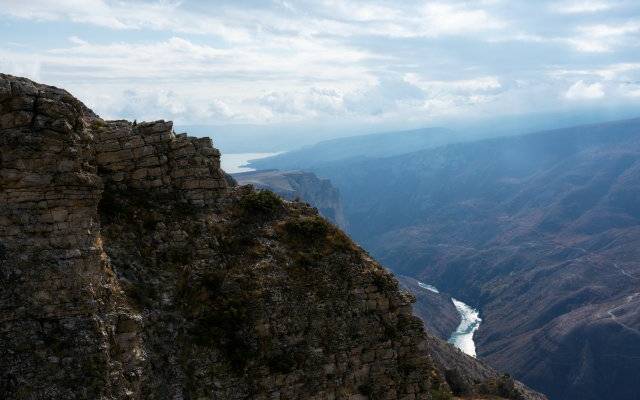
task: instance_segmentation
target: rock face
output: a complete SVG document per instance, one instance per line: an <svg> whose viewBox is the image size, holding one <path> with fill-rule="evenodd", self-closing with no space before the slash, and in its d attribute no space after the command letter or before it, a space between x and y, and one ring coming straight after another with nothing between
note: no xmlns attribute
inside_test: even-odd
<svg viewBox="0 0 640 400"><path fill-rule="evenodd" d="M420 321L411 315L412 297L400 291L394 278L338 230L304 204L284 202L269 192L228 186L210 140L173 134L171 122L133 124L125 121L103 121L65 91L7 75L0 75L0 399L448 399L452 391L459 394L492 393L516 399L544 398L453 349L425 332Z"/></svg>
<svg viewBox="0 0 640 400"><path fill-rule="evenodd" d="M342 229L347 229L347 222L344 216L340 194L328 179L321 179L312 173L300 171L289 171L268 170L264 171L255 171L233 174L238 184L250 184L257 188L270 190L288 200L300 199L317 208L320 214L333 222Z"/></svg>

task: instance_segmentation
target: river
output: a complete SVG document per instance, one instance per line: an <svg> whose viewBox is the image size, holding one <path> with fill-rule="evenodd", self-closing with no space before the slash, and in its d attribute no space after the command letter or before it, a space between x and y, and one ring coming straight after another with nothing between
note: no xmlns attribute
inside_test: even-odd
<svg viewBox="0 0 640 400"><path fill-rule="evenodd" d="M479 312L463 302L452 297L452 301L461 317L461 321L458 327L450 337L448 342L452 344L470 356L476 357L476 348L473 336L479 327L482 320L479 316Z"/></svg>
<svg viewBox="0 0 640 400"><path fill-rule="evenodd" d="M473 337L474 334L478 329L482 320L479 316L479 312L465 303L454 298L451 299L460 316L461 321L456 330L451 335L447 341L465 353L476 358L476 349ZM422 282L418 282L418 286L434 293L440 293L436 287Z"/></svg>

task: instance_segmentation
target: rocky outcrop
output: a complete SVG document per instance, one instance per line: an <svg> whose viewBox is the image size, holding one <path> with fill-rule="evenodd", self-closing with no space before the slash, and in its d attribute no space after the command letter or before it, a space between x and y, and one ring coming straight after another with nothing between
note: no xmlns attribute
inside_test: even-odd
<svg viewBox="0 0 640 400"><path fill-rule="evenodd" d="M285 202L270 192L229 186L210 140L173 134L171 122L135 123L102 120L65 91L7 75L0 75L0 399L417 399L450 398L451 392L494 393L514 398L539 398L524 388L507 391L516 383L491 371L480 377L448 363L443 355L456 351L426 333L419 320L411 315L412 297L400 291L393 277L313 209L301 203Z"/></svg>
<svg viewBox="0 0 640 400"><path fill-rule="evenodd" d="M250 184L257 188L271 190L285 199L290 200L298 199L304 201L317 208L320 214L334 223L342 229L347 229L347 222L344 216L340 194L328 179L320 179L314 173L299 171L288 171L266 170L264 171L254 171L234 174L233 176L239 184Z"/></svg>
<svg viewBox="0 0 640 400"><path fill-rule="evenodd" d="M96 162L105 183L118 190L135 189L158 191L162 193L175 193L179 200L198 206L211 205L219 196L220 190L228 187L224 174L220 168L220 152L212 147L211 138L192 138L184 134L174 135L171 122L159 121L149 123L133 124L126 121L109 121L93 120L90 128L95 136Z"/></svg>

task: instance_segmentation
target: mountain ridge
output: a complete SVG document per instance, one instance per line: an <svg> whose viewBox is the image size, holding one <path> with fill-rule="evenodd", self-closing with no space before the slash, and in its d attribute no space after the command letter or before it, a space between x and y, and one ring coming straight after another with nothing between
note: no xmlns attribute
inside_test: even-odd
<svg viewBox="0 0 640 400"><path fill-rule="evenodd" d="M401 154L413 149L427 148L457 140L462 140L462 135L444 128L424 128L411 130L392 132L386 132L337 138L323 141L294 150L262 159L250 160L249 166L258 169L273 168L285 170L292 170L314 166L319 166L337 161L366 158L373 158L393 154Z"/></svg>

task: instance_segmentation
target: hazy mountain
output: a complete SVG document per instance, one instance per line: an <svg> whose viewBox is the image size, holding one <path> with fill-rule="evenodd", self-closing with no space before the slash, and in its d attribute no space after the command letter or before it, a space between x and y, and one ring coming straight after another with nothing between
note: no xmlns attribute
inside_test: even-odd
<svg viewBox="0 0 640 400"><path fill-rule="evenodd" d="M478 354L497 367L514 372L518 378L556 399L636 399L640 386L635 378L640 367L640 223L640 119L636 119L446 146L393 157L338 162L310 169L332 181L342 193L351 235L396 272L429 282L480 309L483 321L477 336Z"/></svg>
<svg viewBox="0 0 640 400"><path fill-rule="evenodd" d="M426 128L416 130L396 132L389 132L348 137L329 140L274 156L252 161L248 164L255 169L273 168L282 169L294 169L316 167L337 161L380 157L407 153L422 149L435 147L444 144L465 140L464 136L450 130L441 128Z"/></svg>
<svg viewBox="0 0 640 400"><path fill-rule="evenodd" d="M618 105L608 108L583 105L576 109L551 112L531 112L524 114L502 115L490 115L461 118L442 118L432 119L428 122L403 120L394 122L358 123L329 123L325 121L298 123L205 125L186 125L176 124L175 128L176 132L186 132L197 137L214 137L216 146L225 154L235 153L276 152L293 151L305 146L313 146L319 142L361 136L358 140L385 132L394 133L425 130L425 126L437 126L446 127L456 132L458 136L472 140L479 140L484 138L528 133L534 131L567 127L610 120L619 120L636 116L638 111L636 107ZM407 147L408 151L416 151L423 147L411 149Z"/></svg>

